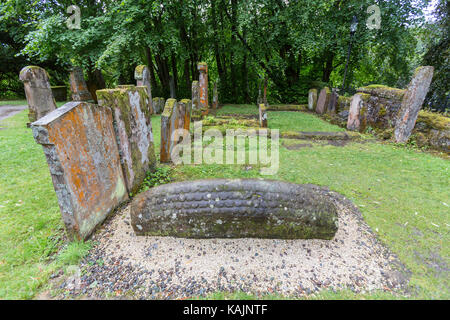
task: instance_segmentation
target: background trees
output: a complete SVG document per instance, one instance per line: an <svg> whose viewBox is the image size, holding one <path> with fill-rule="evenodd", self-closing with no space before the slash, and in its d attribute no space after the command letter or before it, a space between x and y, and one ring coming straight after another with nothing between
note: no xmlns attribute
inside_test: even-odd
<svg viewBox="0 0 450 320"><path fill-rule="evenodd" d="M374 0L207 0L121 0L85 0L73 2L81 8L81 30L70 30L65 26L66 9L73 1L58 1L8 0L0 8L1 13L7 15L1 18L2 34L10 36L20 33L8 48L7 58L18 52L22 55L14 59L32 59L40 64L52 62L52 69L58 70L72 64L82 65L86 71L89 86L111 86L118 83L132 83L134 66L144 63L150 67L155 95L182 97L190 97L190 82L198 77L197 62L206 61L209 66L211 81L220 80L220 101L248 103L256 100L258 80L268 77L271 101L304 102L311 83L327 83L335 87L341 86L350 34L349 29L353 15L357 16L359 23L353 42L348 78L351 87L375 83L401 87L407 84L415 66L422 63L418 49L418 35L431 26L423 26L423 9L429 1L398 0L376 1L381 9L381 28L370 30L365 25L370 13L365 12ZM437 51L430 46L425 61L449 65L437 57L432 58L431 53ZM448 56L448 41L440 44ZM17 73L25 61L17 61ZM4 30L5 23L16 27ZM449 14L438 16L442 21Z"/></svg>

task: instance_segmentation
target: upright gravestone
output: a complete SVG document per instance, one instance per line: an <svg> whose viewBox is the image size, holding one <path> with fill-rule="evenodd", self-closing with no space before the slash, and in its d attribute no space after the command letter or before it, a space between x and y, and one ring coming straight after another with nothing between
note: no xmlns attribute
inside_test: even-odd
<svg viewBox="0 0 450 320"><path fill-rule="evenodd" d="M70 74L70 86L72 94L72 100L75 101L93 101L93 97L89 91L86 83L84 77L82 68L78 66L74 66L71 71Z"/></svg>
<svg viewBox="0 0 450 320"><path fill-rule="evenodd" d="M201 108L200 103L199 86L199 82L197 81L193 81L192 84L192 114L191 116L192 120L200 120L201 118Z"/></svg>
<svg viewBox="0 0 450 320"><path fill-rule="evenodd" d="M202 111L202 115L207 115L209 111L208 98L208 68L206 63L201 61L198 65L198 69L200 73L199 78L199 106Z"/></svg>
<svg viewBox="0 0 450 320"><path fill-rule="evenodd" d="M183 128L188 131L190 130L191 114L192 108L192 104L191 100L187 99L182 99L182 100L178 102L178 106L180 114L180 118L184 119L183 120Z"/></svg>
<svg viewBox="0 0 450 320"><path fill-rule="evenodd" d="M153 106L152 105L153 101L152 97L151 88L150 73L148 67L144 65L139 65L135 68L135 72L134 74L137 86L143 86L147 88L147 92L149 104L149 109L151 114L156 113Z"/></svg>
<svg viewBox="0 0 450 320"><path fill-rule="evenodd" d="M338 102L339 96L337 92L337 89L333 88L331 93L329 102L327 110L327 113L334 114L336 114L336 110Z"/></svg>
<svg viewBox="0 0 450 320"><path fill-rule="evenodd" d="M109 108L113 111L114 123L114 128L121 157L121 162L128 191L132 193L136 193L146 176L147 171L153 169L156 163L154 148L154 140L152 131L150 111L148 107L148 97L146 87L132 87L112 89L97 90L97 95L100 106L104 106Z"/></svg>
<svg viewBox="0 0 450 320"><path fill-rule="evenodd" d="M347 129L355 131L359 131L361 124L360 114L362 107L363 101L361 95L362 94L355 94L352 98L350 106L348 118L347 123Z"/></svg>
<svg viewBox="0 0 450 320"><path fill-rule="evenodd" d="M320 91L319 97L317 103L316 109L316 113L320 114L324 114L327 111L330 99L330 97L331 93L329 88L327 86Z"/></svg>
<svg viewBox="0 0 450 320"><path fill-rule="evenodd" d="M111 109L84 102L69 102L35 122L31 125L36 142L42 145L46 156L63 220L70 239L86 239L107 216L111 212L124 201L128 200L128 194L121 166L113 125Z"/></svg>
<svg viewBox="0 0 450 320"><path fill-rule="evenodd" d="M267 108L265 104L264 103L260 103L259 106L259 117L260 127L265 128L267 128Z"/></svg>
<svg viewBox="0 0 450 320"><path fill-rule="evenodd" d="M178 137L172 137L172 133L178 128L182 127L183 123L179 110L176 99L169 98L166 102L164 110L161 116L161 133L160 156L160 163L167 163L171 161L171 152L175 143L178 141Z"/></svg>
<svg viewBox="0 0 450 320"><path fill-rule="evenodd" d="M317 89L311 89L309 90L308 99L308 109L312 111L315 110L317 103Z"/></svg>
<svg viewBox="0 0 450 320"><path fill-rule="evenodd" d="M153 112L156 114L160 114L162 113L164 108L165 102L164 98L160 97L154 97L153 100L152 104Z"/></svg>
<svg viewBox="0 0 450 320"><path fill-rule="evenodd" d="M25 92L29 109L28 117L31 123L41 118L56 109L56 104L52 92L47 72L42 68L35 66L27 66L22 69L18 78L24 83Z"/></svg>
<svg viewBox="0 0 450 320"><path fill-rule="evenodd" d="M267 97L267 88L268 82L267 77L265 77L264 82L263 98L263 102L266 107L268 106Z"/></svg>
<svg viewBox="0 0 450 320"><path fill-rule="evenodd" d="M214 85L213 92L213 96L212 109L214 110L218 109L218 85L217 80Z"/></svg>
<svg viewBox="0 0 450 320"><path fill-rule="evenodd" d="M399 112L397 116L394 133L396 142L403 143L408 140L415 125L419 111L427 94L432 80L434 69L432 66L423 66L416 69L415 73L404 95Z"/></svg>

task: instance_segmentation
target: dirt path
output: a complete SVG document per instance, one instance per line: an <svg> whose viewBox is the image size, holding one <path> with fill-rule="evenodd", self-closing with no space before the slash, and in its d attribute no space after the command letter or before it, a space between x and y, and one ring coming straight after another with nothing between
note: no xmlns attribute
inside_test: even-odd
<svg viewBox="0 0 450 320"><path fill-rule="evenodd" d="M10 117L27 108L27 106L25 105L0 105L0 121Z"/></svg>

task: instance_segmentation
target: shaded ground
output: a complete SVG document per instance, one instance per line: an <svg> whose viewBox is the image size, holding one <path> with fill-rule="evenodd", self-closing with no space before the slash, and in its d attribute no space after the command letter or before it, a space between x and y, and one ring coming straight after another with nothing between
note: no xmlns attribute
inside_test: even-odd
<svg viewBox="0 0 450 320"><path fill-rule="evenodd" d="M27 106L25 105L0 105L0 121L7 118L12 116L23 110L27 108Z"/></svg>

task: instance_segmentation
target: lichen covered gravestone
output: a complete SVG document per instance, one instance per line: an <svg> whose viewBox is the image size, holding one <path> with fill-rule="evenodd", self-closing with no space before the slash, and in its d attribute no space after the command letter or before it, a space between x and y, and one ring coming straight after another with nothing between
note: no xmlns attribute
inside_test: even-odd
<svg viewBox="0 0 450 320"><path fill-rule="evenodd" d="M168 99L165 106L164 111L161 116L161 133L160 156L160 163L166 163L171 161L171 152L177 140L176 136L172 137L173 132L177 129L183 128L183 124L184 122L180 114L176 99Z"/></svg>
<svg viewBox="0 0 450 320"><path fill-rule="evenodd" d="M182 100L178 102L178 106L181 118L183 119L183 128L188 131L190 130L191 114L192 104L191 100L187 99L182 99Z"/></svg>
<svg viewBox="0 0 450 320"><path fill-rule="evenodd" d="M311 89L310 91L309 89L308 100L308 109L311 110L315 110L317 103L317 89Z"/></svg>
<svg viewBox="0 0 450 320"><path fill-rule="evenodd" d="M93 97L89 91L86 83L84 77L82 68L78 66L74 66L71 71L70 74L70 86L72 94L72 100L75 101L93 101Z"/></svg>
<svg viewBox="0 0 450 320"><path fill-rule="evenodd" d="M200 120L201 118L201 110L200 101L199 86L199 82L197 81L193 81L192 84L192 112L191 116L193 120Z"/></svg>
<svg viewBox="0 0 450 320"><path fill-rule="evenodd" d="M205 62L202 62L198 63L198 69L200 73L199 78L199 106L202 111L202 115L207 115L209 111L208 98L208 68L206 63Z"/></svg>
<svg viewBox="0 0 450 320"><path fill-rule="evenodd" d="M327 86L320 91L319 97L317 103L316 109L316 113L320 114L324 114L327 111L330 99L331 93L329 88Z"/></svg>
<svg viewBox="0 0 450 320"><path fill-rule="evenodd" d="M359 131L361 122L360 118L360 115L363 102L361 95L362 94L355 94L352 98L350 106L347 124L347 129L355 131Z"/></svg>
<svg viewBox="0 0 450 320"><path fill-rule="evenodd" d="M70 239L85 239L106 218L108 214L124 201L128 200L128 195L120 162L118 149L112 121L112 113L110 109L83 102L69 102L35 122L31 125L36 142L42 145L46 156L61 212Z"/></svg>
<svg viewBox="0 0 450 320"><path fill-rule="evenodd" d="M114 126L127 188L129 192L136 193L145 178L147 171L153 169L156 163L154 148L154 141L151 123L150 111L148 107L148 97L146 87L141 87L129 86L124 88L98 90L97 94L99 101L99 105L111 108L113 112Z"/></svg>
<svg viewBox="0 0 450 320"><path fill-rule="evenodd" d="M56 104L52 92L47 71L37 66L27 66L22 69L18 78L24 83L25 92L29 109L28 117L31 123L41 118L56 109Z"/></svg>
<svg viewBox="0 0 450 320"><path fill-rule="evenodd" d="M395 136L396 142L403 143L408 140L414 127L420 109L428 92L432 80L434 69L432 66L424 66L416 69L415 73L403 97L402 103L398 114L394 132Z"/></svg>
<svg viewBox="0 0 450 320"><path fill-rule="evenodd" d="M153 112L156 114L160 114L163 112L165 104L165 99L161 97L155 97L154 99L153 97L152 109L153 107Z"/></svg>
<svg viewBox="0 0 450 320"><path fill-rule="evenodd" d="M152 96L151 90L150 73L148 67L144 65L138 65L135 69L135 74L134 72L135 79L137 83L136 85L139 86L143 86L147 88L148 101L150 113L151 114L155 113L154 109L152 106L153 101Z"/></svg>
<svg viewBox="0 0 450 320"><path fill-rule="evenodd" d="M262 104L259 104L259 119L260 127L265 128L267 128L268 124L267 123L267 109L265 104L264 103L260 103Z"/></svg>

